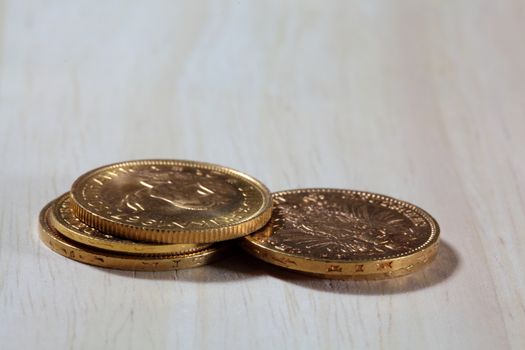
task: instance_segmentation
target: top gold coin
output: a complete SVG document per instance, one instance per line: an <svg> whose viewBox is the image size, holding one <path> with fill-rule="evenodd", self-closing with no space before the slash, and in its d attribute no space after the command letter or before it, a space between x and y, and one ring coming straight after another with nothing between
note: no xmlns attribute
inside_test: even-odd
<svg viewBox="0 0 525 350"><path fill-rule="evenodd" d="M75 214L85 223L100 230L119 237L140 241L162 243L205 243L237 238L255 231L263 226L270 219L272 202L268 189L256 179L235 170L212 164L190 161L168 160L140 160L111 164L91 171L78 178L72 186L71 195Z"/></svg>

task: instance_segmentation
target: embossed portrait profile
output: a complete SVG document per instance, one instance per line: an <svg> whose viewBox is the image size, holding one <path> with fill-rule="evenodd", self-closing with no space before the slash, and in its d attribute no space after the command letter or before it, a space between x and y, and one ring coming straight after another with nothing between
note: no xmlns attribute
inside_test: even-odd
<svg viewBox="0 0 525 350"><path fill-rule="evenodd" d="M136 213L148 210L160 210L165 211L173 210L202 211L213 210L228 207L239 197L238 191L232 186L216 176L212 175L198 175L194 173L181 171L159 172L154 169L148 169L134 175L133 180L137 189L126 193L117 206L117 211L123 213Z"/></svg>

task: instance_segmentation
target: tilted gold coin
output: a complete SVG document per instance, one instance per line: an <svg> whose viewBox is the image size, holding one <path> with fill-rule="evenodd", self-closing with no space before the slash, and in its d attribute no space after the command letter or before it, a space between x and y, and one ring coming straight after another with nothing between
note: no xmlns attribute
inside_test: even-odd
<svg viewBox="0 0 525 350"><path fill-rule="evenodd" d="M134 240L161 243L200 243L213 242L241 237L262 227L271 217L271 198L268 189L256 179L237 171L225 167L201 162L170 160L143 160L118 163L98 168L83 175L74 182L71 191L75 215L88 225L115 236Z"/></svg>
<svg viewBox="0 0 525 350"><path fill-rule="evenodd" d="M428 213L409 203L378 194L357 191L333 189L300 189L273 193L274 208L271 221L266 227L254 234L244 237L241 241L242 247L255 256L270 263L290 269L330 278L362 278L373 279L400 276L416 270L432 260L437 255L439 238L439 225Z"/></svg>
<svg viewBox="0 0 525 350"><path fill-rule="evenodd" d="M156 271L182 269L195 267L207 264L217 260L224 256L229 247L230 243L218 243L200 251L189 253L166 255L120 254L83 245L60 234L50 223L51 209L53 202L44 207L41 212L39 217L40 229L40 239L51 249L61 255L79 262L87 264L101 267L126 270L149 271Z"/></svg>
<svg viewBox="0 0 525 350"><path fill-rule="evenodd" d="M209 246L211 244L166 244L144 243L127 240L115 237L100 231L83 223L74 215L71 201L70 194L66 193L56 200L50 210L49 220L51 225L59 231L63 235L77 242L98 248L123 253L158 254L178 254L201 250Z"/></svg>

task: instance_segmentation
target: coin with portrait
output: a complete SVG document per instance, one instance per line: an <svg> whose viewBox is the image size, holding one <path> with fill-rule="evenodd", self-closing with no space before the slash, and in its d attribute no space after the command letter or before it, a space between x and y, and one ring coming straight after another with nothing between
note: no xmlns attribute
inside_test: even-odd
<svg viewBox="0 0 525 350"><path fill-rule="evenodd" d="M143 160L117 163L102 167L89 172L77 179L70 190L74 213L86 224L118 237L149 242L164 243L203 243L231 239L246 235L260 228L268 221L271 214L271 201L268 189L256 179L232 169L202 162L170 160Z"/></svg>

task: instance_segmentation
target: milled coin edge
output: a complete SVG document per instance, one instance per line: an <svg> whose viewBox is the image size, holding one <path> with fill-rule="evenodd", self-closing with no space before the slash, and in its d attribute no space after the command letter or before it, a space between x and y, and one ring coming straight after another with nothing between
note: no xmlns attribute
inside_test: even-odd
<svg viewBox="0 0 525 350"><path fill-rule="evenodd" d="M39 236L43 243L54 252L65 257L82 263L99 267L124 270L147 271L162 271L192 268L208 264L221 258L229 251L231 244L225 243L219 243L202 251L183 254L163 255L131 254L116 254L116 253L83 245L62 235L53 227L49 224L49 215L50 209L54 202L54 200L45 206L41 211L39 215Z"/></svg>
<svg viewBox="0 0 525 350"><path fill-rule="evenodd" d="M202 244L195 243L191 244L164 244L146 243L129 241L127 242L123 240L119 241L106 238L102 238L92 237L80 232L75 228L70 226L61 215L60 208L63 203L70 198L70 192L66 192L56 199L50 209L49 220L50 225L56 229L62 235L72 240L85 245L100 249L112 251L120 253L154 254L161 255L187 253L200 251L210 246L210 243Z"/></svg>

